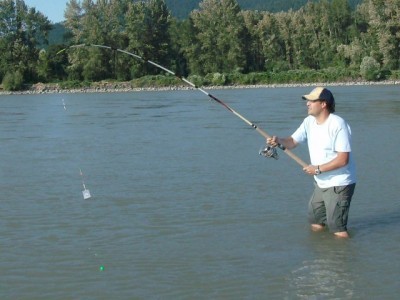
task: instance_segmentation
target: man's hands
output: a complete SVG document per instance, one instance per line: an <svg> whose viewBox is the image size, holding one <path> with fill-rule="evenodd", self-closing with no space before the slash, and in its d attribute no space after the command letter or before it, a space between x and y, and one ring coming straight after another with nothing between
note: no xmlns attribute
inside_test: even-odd
<svg viewBox="0 0 400 300"><path fill-rule="evenodd" d="M318 169L319 171L318 166L310 165L309 165L305 167L304 166L303 170L306 174L314 176L315 175L319 175L317 171Z"/></svg>
<svg viewBox="0 0 400 300"><path fill-rule="evenodd" d="M277 147L278 145L279 143L280 145L279 138L277 136L273 136L271 137L266 139L267 144L273 147Z"/></svg>

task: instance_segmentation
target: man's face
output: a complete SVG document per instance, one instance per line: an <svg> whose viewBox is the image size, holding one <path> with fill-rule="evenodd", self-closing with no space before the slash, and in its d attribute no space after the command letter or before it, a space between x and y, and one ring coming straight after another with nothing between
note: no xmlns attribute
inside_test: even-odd
<svg viewBox="0 0 400 300"><path fill-rule="evenodd" d="M312 101L308 100L306 105L307 105L308 110L308 114L313 116L316 117L321 113L326 105L326 103L325 102L320 100Z"/></svg>

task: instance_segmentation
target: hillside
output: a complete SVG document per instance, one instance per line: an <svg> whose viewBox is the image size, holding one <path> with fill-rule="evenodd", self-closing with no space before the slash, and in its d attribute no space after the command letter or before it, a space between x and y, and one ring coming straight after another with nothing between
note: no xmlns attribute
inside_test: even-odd
<svg viewBox="0 0 400 300"><path fill-rule="evenodd" d="M50 45L55 44L63 44L64 40L64 35L66 31L65 27L64 27L63 23L57 23L53 25L53 29L50 31L48 39Z"/></svg>
<svg viewBox="0 0 400 300"><path fill-rule="evenodd" d="M283 11L287 11L290 9L296 10L300 8L311 0L288 0L284 1L280 0L237 0L238 3L243 10L255 10L275 12ZM191 11L198 8L199 4L203 0L165 0L168 7L171 11L174 16L180 19L184 19L187 18ZM349 0L350 5L354 8L358 3L359 5L363 0Z"/></svg>

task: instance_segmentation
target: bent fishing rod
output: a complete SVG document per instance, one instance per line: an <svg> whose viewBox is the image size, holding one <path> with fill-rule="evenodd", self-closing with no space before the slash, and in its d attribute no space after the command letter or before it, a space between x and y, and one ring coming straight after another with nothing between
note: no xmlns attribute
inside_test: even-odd
<svg viewBox="0 0 400 300"><path fill-rule="evenodd" d="M174 76L187 84L203 93L216 102L224 107L254 129L266 139L272 137L265 131L244 117L221 100L216 97L188 80L184 77L178 75L174 72L159 64L150 60L145 59L139 55L129 52L125 50L109 46L93 44L80 44L76 45L73 45L61 50L57 54L65 51L69 48L96 47L110 50L115 51L126 54L135 58L143 62L154 66ZM304 168L309 165L305 162L282 144L278 144L277 147L279 148L291 158ZM272 147L267 145L267 147L261 149L259 153L264 156L273 158L278 159L278 154L275 147Z"/></svg>

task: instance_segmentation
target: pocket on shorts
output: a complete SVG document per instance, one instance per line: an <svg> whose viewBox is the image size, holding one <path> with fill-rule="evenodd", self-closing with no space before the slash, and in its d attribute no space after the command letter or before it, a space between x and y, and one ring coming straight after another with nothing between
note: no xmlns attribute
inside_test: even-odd
<svg viewBox="0 0 400 300"><path fill-rule="evenodd" d="M337 206L342 209L347 209L350 205L349 201L345 200L340 200L342 201L338 201Z"/></svg>
<svg viewBox="0 0 400 300"><path fill-rule="evenodd" d="M335 186L334 188L334 192L337 194L339 194L345 191L348 187L347 185L345 186Z"/></svg>
<svg viewBox="0 0 400 300"><path fill-rule="evenodd" d="M349 212L350 202L346 200L341 200L337 202L337 204L334 214L335 212L335 222L337 227L339 228L343 228L344 231L345 229L347 224L348 216Z"/></svg>
<svg viewBox="0 0 400 300"><path fill-rule="evenodd" d="M355 185L346 185L342 186L335 186L334 189L334 193L338 195L341 195L340 199L345 200L351 199L352 196L354 192Z"/></svg>

